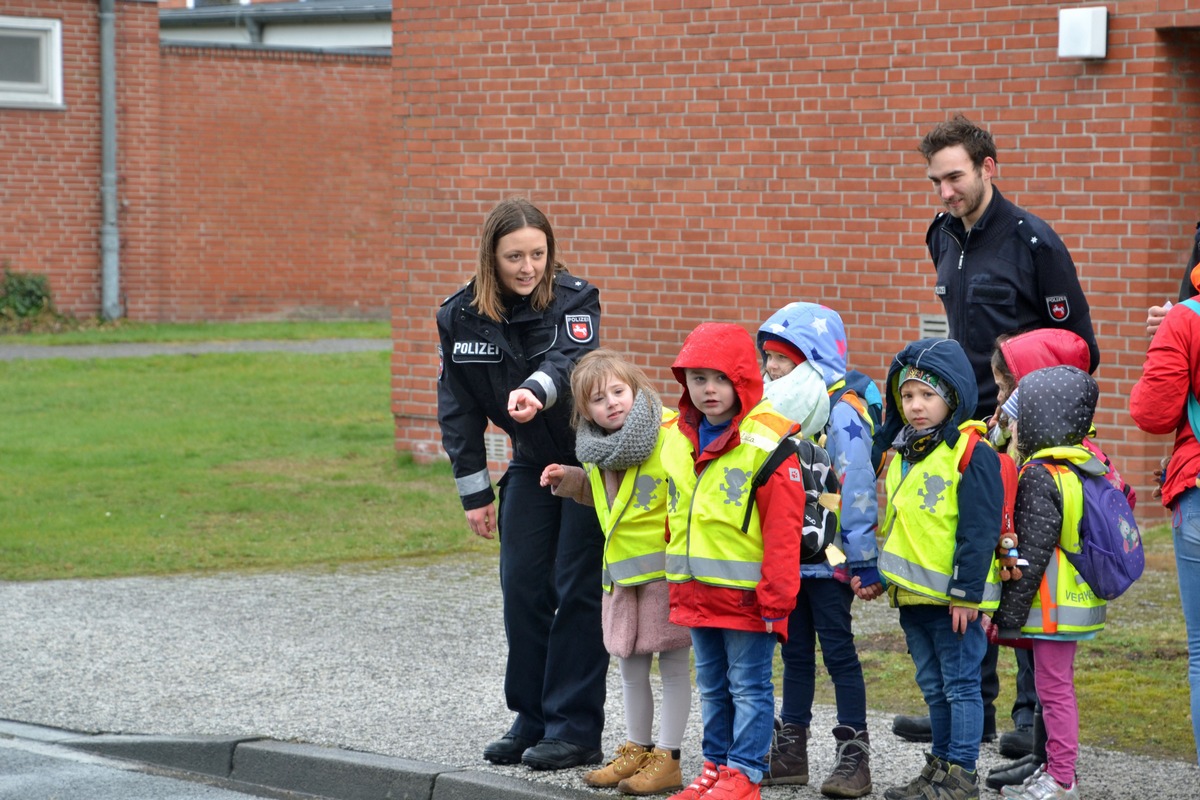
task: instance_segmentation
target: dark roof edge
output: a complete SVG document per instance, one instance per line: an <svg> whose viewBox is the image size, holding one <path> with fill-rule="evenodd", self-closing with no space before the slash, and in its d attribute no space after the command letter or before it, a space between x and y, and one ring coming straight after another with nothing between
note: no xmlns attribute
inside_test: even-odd
<svg viewBox="0 0 1200 800"><path fill-rule="evenodd" d="M160 41L160 48L167 48L243 51L250 51L280 53L296 53L316 55L349 56L360 56L378 58L391 58L391 48L370 46L358 47L320 47L289 45L284 46L255 43L237 43L194 40L171 39Z"/></svg>
<svg viewBox="0 0 1200 800"><path fill-rule="evenodd" d="M159 12L160 26L168 28L238 26L250 22L265 23L296 22L313 23L390 21L392 14L392 0L336 0L332 2L296 2L250 5L211 6L192 9L164 9Z"/></svg>

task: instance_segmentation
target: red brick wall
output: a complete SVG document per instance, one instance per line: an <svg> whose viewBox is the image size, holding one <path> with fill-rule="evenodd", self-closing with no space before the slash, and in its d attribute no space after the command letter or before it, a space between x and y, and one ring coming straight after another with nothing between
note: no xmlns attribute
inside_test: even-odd
<svg viewBox="0 0 1200 800"><path fill-rule="evenodd" d="M914 0L803 3L645 0L541 3L407 0L394 7L395 131L399 250L417 238L429 256L422 271L397 270L393 285L406 304L395 311L394 407L399 448L435 458L441 451L435 423L435 305L471 275L479 225L494 202L511 193L528 193L553 221L567 264L602 288L604 344L633 354L674 395L667 368L685 333L701 320L730 320L754 330L766 315L789 299L819 300L839 310L849 325L852 363L882 379L889 358L917 333L917 314L940 314L922 236L937 207L915 145L930 126L960 111L992 129L1000 149L998 188L1054 225L1075 255L1102 346L1100 435L1142 495L1144 513L1157 520L1147 484L1151 462L1170 447L1162 438L1151 441L1128 425L1127 396L1143 359L1145 308L1174 294L1199 208L1197 186L1197 41L1194 32L1155 29L1198 24L1186 2L1109 2L1108 59L1091 61L1057 59L1057 7L1030 0L1000 4L978 0L944 3L934 10Z"/></svg>
<svg viewBox="0 0 1200 800"><path fill-rule="evenodd" d="M0 218L0 261L8 261L14 271L48 274L56 301L61 307L99 309L100 156L98 3L79 0L0 0L0 15L59 19L62 23L64 110L31 110L0 107ZM129 13L154 12L153 6L133 6Z"/></svg>
<svg viewBox="0 0 1200 800"><path fill-rule="evenodd" d="M130 318L145 321L235 320L297 317L386 318L390 311L393 188L390 176L392 75L387 58L158 45L158 4L141 0L116 2L118 157L121 299ZM63 21L65 111L0 108L0 208L7 223L0 227L0 257L16 270L48 274L58 308L84 318L100 314L100 141L98 0L0 0L0 15L53 17Z"/></svg>
<svg viewBox="0 0 1200 800"><path fill-rule="evenodd" d="M386 318L391 309L393 188L388 169L393 138L390 128L391 74L387 57L333 55L174 46L162 47L162 128L158 168L161 180L162 263L169 267L143 275L147 291L129 301L131 317L166 320L326 316Z"/></svg>

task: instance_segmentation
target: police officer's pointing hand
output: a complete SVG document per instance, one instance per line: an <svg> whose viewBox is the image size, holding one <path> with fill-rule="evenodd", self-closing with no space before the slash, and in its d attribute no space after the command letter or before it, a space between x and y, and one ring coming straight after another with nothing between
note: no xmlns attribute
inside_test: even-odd
<svg viewBox="0 0 1200 800"><path fill-rule="evenodd" d="M544 406L531 390L523 388L518 388L510 393L508 400L507 409L513 420L519 423L528 423Z"/></svg>

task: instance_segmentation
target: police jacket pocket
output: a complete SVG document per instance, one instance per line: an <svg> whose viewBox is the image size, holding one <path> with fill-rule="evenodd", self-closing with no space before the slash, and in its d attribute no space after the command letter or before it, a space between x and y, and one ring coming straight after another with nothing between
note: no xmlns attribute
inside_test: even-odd
<svg viewBox="0 0 1200 800"><path fill-rule="evenodd" d="M1003 332L1014 330L1016 326L1015 309L1017 297L1015 287L1006 284L986 283L975 283L969 286L967 294L967 333L971 350L978 352L988 352L993 348L995 337Z"/></svg>
<svg viewBox="0 0 1200 800"><path fill-rule="evenodd" d="M558 336L558 326L554 324L540 324L531 328L524 336L525 358L530 361L539 358L554 347Z"/></svg>

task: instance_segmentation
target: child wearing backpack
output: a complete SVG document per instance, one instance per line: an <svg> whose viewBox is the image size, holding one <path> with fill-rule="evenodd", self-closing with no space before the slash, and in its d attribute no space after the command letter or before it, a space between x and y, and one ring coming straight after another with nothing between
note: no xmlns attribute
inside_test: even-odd
<svg viewBox="0 0 1200 800"><path fill-rule="evenodd" d="M802 425L804 432L825 432L824 445L840 482L842 502L836 546L846 560L836 565L827 560L801 566L800 590L788 622L789 639L780 647L783 664L781 720L773 738L764 785L809 783L807 747L815 688L816 648L819 638L824 665L834 685L838 721L832 732L836 749L835 766L819 790L829 797L860 797L872 791L865 684L852 630L851 604L855 596L870 601L884 592L878 572L876 470L871 454L877 416L870 415L871 399L848 387L847 344L844 324L835 310L814 303L792 302L775 313L758 330L758 344L767 378L765 393L785 415L792 416L789 405L780 401L799 374L816 374L829 397L828 423ZM863 375L866 385L852 377L866 395L879 395L872 382Z"/></svg>
<svg viewBox="0 0 1200 800"><path fill-rule="evenodd" d="M1001 523L1003 495L998 455L981 437L987 429L982 421L973 420L978 394L973 369L961 345L954 340L930 338L917 341L900 350L888 371L883 435L891 439L896 450L884 480L888 499L879 569L887 580L889 600L898 610L918 683L930 712L932 743L925 767L909 784L889 788L883 795L888 800L973 800L979 796L976 766L984 725L980 670L988 642L980 616L996 609L1000 596L995 550ZM969 447L972 451L964 469L959 468Z"/></svg>
<svg viewBox="0 0 1200 800"><path fill-rule="evenodd" d="M676 415L665 410L646 373L611 350L599 348L581 358L572 372L573 422L576 432L576 456L584 468L553 463L544 469L540 482L555 494L595 508L605 540L603 562L602 630L607 651L617 657L624 695L626 739L608 764L583 776L589 786L611 788L630 795L654 794L681 787L680 749L691 705L690 631L669 621L668 588L665 579L665 537L667 489L660 454L665 424L669 425ZM657 652L663 697L658 740L651 736L654 711L650 679L651 661Z"/></svg>
<svg viewBox="0 0 1200 800"><path fill-rule="evenodd" d="M1023 554L1029 563L1020 580L1004 583L1001 603L994 620L1004 638L1027 637L1033 640L1035 680L1046 729L1046 764L1019 786L1002 786L1002 796L1019 800L1051 800L1055 798L1079 798L1075 770L1078 753L1078 712L1073 679L1077 642L1093 638L1105 625L1106 604L1084 581L1068 555L1081 550L1080 523L1085 513L1083 483L1079 474L1103 475L1107 469L1082 443L1091 426L1099 391L1095 381L1085 372L1071 365L1038 369L1020 380L1015 438L1022 463L1018 486L1015 520Z"/></svg>
<svg viewBox="0 0 1200 800"><path fill-rule="evenodd" d="M1068 365L1086 371L1091 362L1088 344L1074 332L1060 328L1040 328L1017 334L1002 334L997 339L991 365L998 389L998 409L990 424L989 438L996 444L1009 444L1008 424L1013 416L1004 412L1003 406L1016 391L1019 381L1030 372L1046 367ZM1001 737L1001 754L1016 758L989 771L986 781L988 787L997 790L1006 785L1019 785L1045 763L1046 732L1033 683L1033 659L1031 650L1017 649L1017 694L1012 715L1016 730ZM1106 477L1126 494L1132 509L1136 502L1136 490L1125 482L1096 442L1094 426L1082 442L1109 470ZM1021 747L1027 754L1005 749L1006 740L1019 741L1018 737L1027 737L1028 746Z"/></svg>
<svg viewBox="0 0 1200 800"><path fill-rule="evenodd" d="M678 422L665 434L661 457L669 481L667 567L672 622L691 628L697 688L701 698L704 768L699 776L671 800L695 800L706 795L725 800L758 800L771 740L774 711L772 664L776 640L787 640L789 617L799 590L802 531L808 500L802 463L792 451L756 489L754 479L780 447L793 448L791 437L800 431L799 425L779 414L763 396L763 385L754 341L742 327L727 323L703 323L688 335L671 369L682 388Z"/></svg>

